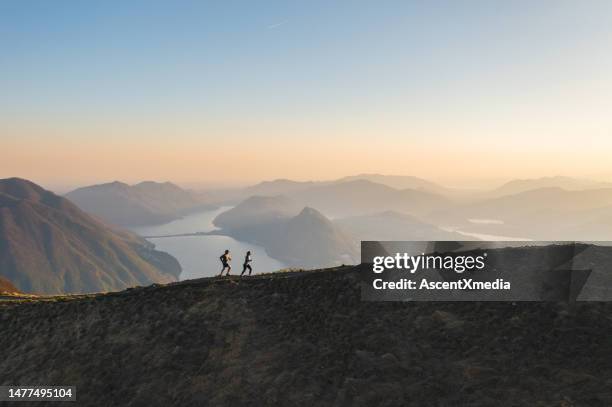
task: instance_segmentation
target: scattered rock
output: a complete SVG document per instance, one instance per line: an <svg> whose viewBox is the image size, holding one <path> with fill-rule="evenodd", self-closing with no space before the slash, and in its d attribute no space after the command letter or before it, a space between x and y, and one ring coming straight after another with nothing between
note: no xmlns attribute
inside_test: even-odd
<svg viewBox="0 0 612 407"><path fill-rule="evenodd" d="M438 310L433 312L432 317L433 320L444 324L447 329L451 330L463 327L464 321L460 320L457 316L450 312Z"/></svg>
<svg viewBox="0 0 612 407"><path fill-rule="evenodd" d="M398 359L394 354L390 353L386 353L380 357L382 358L382 359L388 362L396 363L400 361Z"/></svg>

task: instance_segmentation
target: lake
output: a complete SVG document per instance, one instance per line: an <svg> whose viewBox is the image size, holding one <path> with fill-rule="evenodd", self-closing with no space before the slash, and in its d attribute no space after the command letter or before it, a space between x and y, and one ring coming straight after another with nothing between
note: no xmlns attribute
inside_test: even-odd
<svg viewBox="0 0 612 407"><path fill-rule="evenodd" d="M142 236L154 236L203 232L211 231L217 228L213 224L214 218L220 214L232 208L231 206L225 206L215 210L210 210L194 213L164 224L149 226L131 228L132 231Z"/></svg>
<svg viewBox="0 0 612 407"><path fill-rule="evenodd" d="M232 253L232 274L239 274L242 270L242 264L246 251L250 250L253 254L253 273L268 272L274 271L287 267L283 263L268 256L262 247L248 243L239 241L227 236L180 236L176 237L152 238L147 239L155 245L158 250L169 253L179 261L183 270L180 276L180 280L184 280L219 275L221 264L219 258L226 248ZM160 225L132 228L130 229L141 236L158 236L211 231L215 229L212 222L217 215L232 207L223 207L216 210L194 213L177 220Z"/></svg>
<svg viewBox="0 0 612 407"><path fill-rule="evenodd" d="M468 232L457 229L459 228L448 226L440 226L439 228L446 231L451 232L455 232L466 236L475 238L479 240L488 241L533 241L533 239L522 237L516 237L497 235ZM472 219L468 221L472 223L491 224L503 224L503 222L501 221L485 219Z"/></svg>

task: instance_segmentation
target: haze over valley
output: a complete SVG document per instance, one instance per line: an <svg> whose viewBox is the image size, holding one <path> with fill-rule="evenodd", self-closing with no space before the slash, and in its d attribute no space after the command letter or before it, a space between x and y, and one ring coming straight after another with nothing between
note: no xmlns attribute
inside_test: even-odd
<svg viewBox="0 0 612 407"><path fill-rule="evenodd" d="M0 276L21 292L53 293L113 290L134 285L210 276L218 273L218 257L226 248L233 251L235 273L240 271L242 258L248 249L255 253L255 272L266 272L284 268L310 268L359 263L360 240L538 240L603 241L612 239L612 188L607 183L564 177L512 181L488 190L456 190L416 177L363 174L334 180L304 182L285 180L265 181L248 187L204 190L188 190L171 183L143 182L132 186L119 182L82 187L61 197L25 180L2 179L2 203L0 223Z"/></svg>

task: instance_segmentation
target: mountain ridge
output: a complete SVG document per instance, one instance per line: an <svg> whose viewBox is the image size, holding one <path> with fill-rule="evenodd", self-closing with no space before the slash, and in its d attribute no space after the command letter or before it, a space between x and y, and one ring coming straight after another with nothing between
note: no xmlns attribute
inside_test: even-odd
<svg viewBox="0 0 612 407"><path fill-rule="evenodd" d="M361 179L339 183L316 186L299 191L288 196L304 205L313 207L327 215L333 217L360 215L388 210L393 210L416 215L423 214L446 207L450 204L450 200L440 195L423 190L409 189L400 190L378 183Z"/></svg>
<svg viewBox="0 0 612 407"><path fill-rule="evenodd" d="M48 298L20 301L0 301L0 347L4 352L0 362L0 385L19 383L69 383L78 387L78 404L85 407L103 405L161 406L242 405L348 406L353 405L418 406L435 405L495 406L536 405L580 405L601 406L612 405L612 394L608 391L612 368L608 357L612 349L611 303L577 303L573 308L559 303L454 303L361 301L359 269L352 266L330 269L239 278L210 278L89 296ZM44 346L40 346L41 337L31 332L44 332Z"/></svg>
<svg viewBox="0 0 612 407"><path fill-rule="evenodd" d="M591 189L597 189L612 188L612 183L564 176L551 176L547 177L522 179L516 179L509 181L492 191L495 195L511 195L543 188L553 188L555 187L570 191L586 190Z"/></svg>
<svg viewBox="0 0 612 407"><path fill-rule="evenodd" d="M134 185L129 185L119 181L77 188L64 196L72 201L85 211L118 226L132 227L164 223L177 219L186 214L201 210L215 209L216 206L203 201L202 195L184 189L170 182L164 182L144 181Z"/></svg>
<svg viewBox="0 0 612 407"><path fill-rule="evenodd" d="M130 286L156 282L168 282L176 280L180 272L180 264L168 254L154 250L154 246L141 238L126 231L115 229L88 215L71 202L26 180L12 178L0 180L0 275L8 279L21 291L40 294L101 291L122 289Z"/></svg>

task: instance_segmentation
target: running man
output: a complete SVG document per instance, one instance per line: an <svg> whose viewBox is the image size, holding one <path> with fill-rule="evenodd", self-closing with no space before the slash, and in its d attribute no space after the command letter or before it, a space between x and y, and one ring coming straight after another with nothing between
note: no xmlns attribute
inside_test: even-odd
<svg viewBox="0 0 612 407"><path fill-rule="evenodd" d="M231 261L231 255L229 250L225 250L224 254L220 256L220 259L222 263L222 269L220 275L221 276L223 276L223 272L227 269L227 274L225 275L229 276L230 275L231 267L230 263Z"/></svg>
<svg viewBox="0 0 612 407"><path fill-rule="evenodd" d="M252 262L252 258L251 251L247 251L244 261L243 268L241 275L242 276L248 268L249 273L248 274L250 277L252 270L252 268L250 264Z"/></svg>

